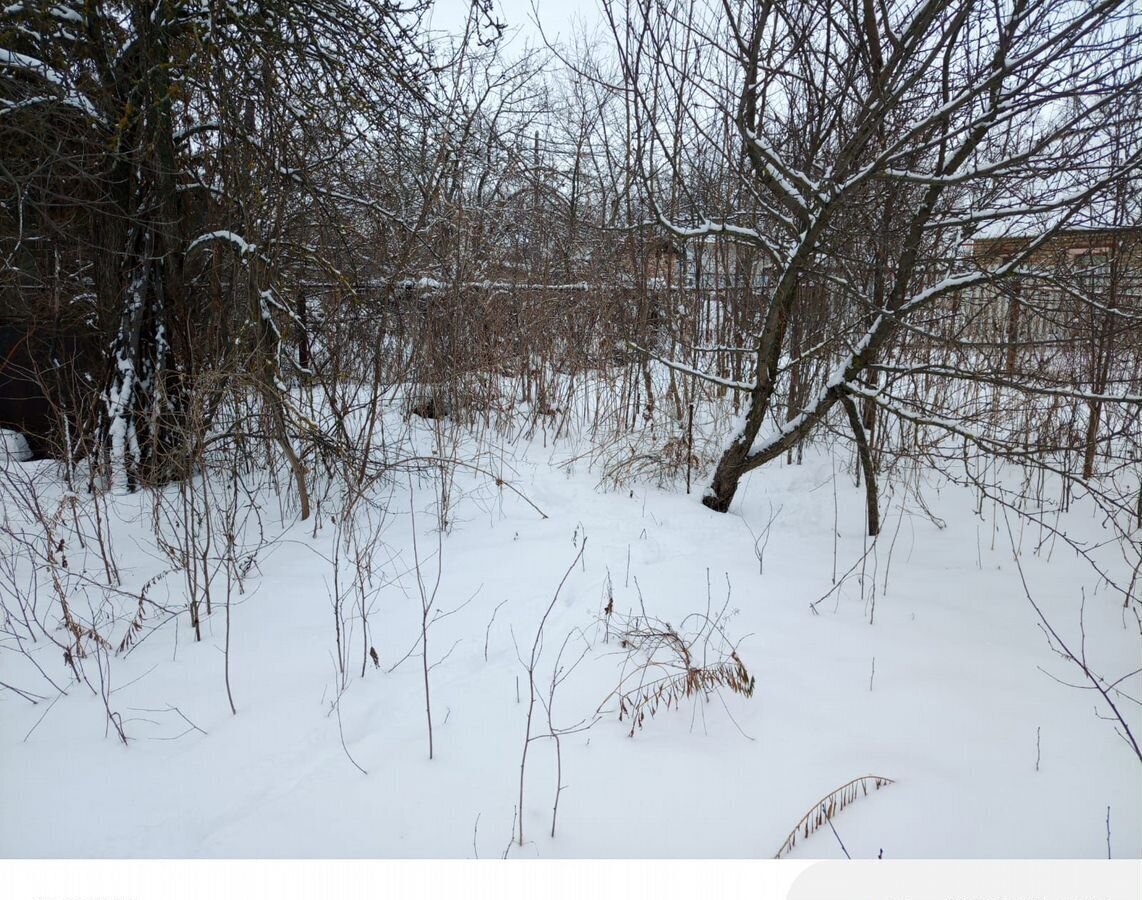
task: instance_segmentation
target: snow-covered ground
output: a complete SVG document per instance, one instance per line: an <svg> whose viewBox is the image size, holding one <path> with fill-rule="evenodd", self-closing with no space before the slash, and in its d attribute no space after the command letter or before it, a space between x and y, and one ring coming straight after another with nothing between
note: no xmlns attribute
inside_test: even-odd
<svg viewBox="0 0 1142 900"><path fill-rule="evenodd" d="M773 857L801 816L839 785L869 773L894 781L858 800L794 848L792 855L874 857L1101 857L1114 857L1142 855L1142 768L1075 665L1052 651L1023 589L1003 516L968 490L931 477L913 478L924 504L898 479L883 503L884 533L872 549L863 533L863 492L847 473L848 457L813 448L800 466L777 462L748 476L730 514L712 513L679 486L664 491L639 483L608 490L573 448L536 437L485 453L481 472L457 467L448 497L448 528L440 532L440 479L401 475L382 483L367 645L350 595L341 636L350 665L340 694L332 594L351 577L349 556L333 581L336 526L326 508L302 524L267 502L262 510L265 541L230 609L230 679L237 715L231 715L224 675L226 628L220 588L198 644L185 611L169 622L151 613L130 650L84 662L93 690L74 681L57 648L43 639L25 656L6 634L0 643L0 680L45 698L36 703L0 690L0 854L20 857ZM1081 623L1090 667L1111 681L1140 667L1138 625L1071 548L1011 521L1029 591L1057 632L1077 647ZM647 624L692 643L695 663L724 660L732 646L756 683L752 698L725 689L660 708L637 729L617 715L616 687L636 688L640 653L620 632ZM124 591L133 592L170 567L154 546L151 499L140 493L113 496L107 509ZM429 761L420 637L422 587L433 605L428 630L434 758ZM536 687L518 845L521 764L529 704L528 660L552 598L537 652ZM1102 540L1101 522L1078 502L1060 522L1076 540ZM186 604L185 579L173 571L149 584L148 596L174 609ZM550 723L558 730L562 786L552 838L557 758L544 707L559 659ZM10 471L49 485L54 464L7 462ZM57 699L35 672L33 660L68 692ZM130 602L110 630L117 645L134 610ZM1138 705L1120 702L1137 735L1142 728ZM108 726L107 708L121 718L128 745ZM107 707L99 693L99 672L111 679ZM1119 686L1142 696L1137 672ZM419 446L429 450L431 426L424 422Z"/></svg>

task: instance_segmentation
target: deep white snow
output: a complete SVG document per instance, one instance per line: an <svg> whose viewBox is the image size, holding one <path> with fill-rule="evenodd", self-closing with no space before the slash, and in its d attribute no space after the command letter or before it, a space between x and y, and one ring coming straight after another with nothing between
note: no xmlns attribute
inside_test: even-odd
<svg viewBox="0 0 1142 900"><path fill-rule="evenodd" d="M107 727L103 699L70 676L57 648L41 640L29 653L68 693L56 699L7 635L0 642L0 681L48 695L36 705L0 690L0 850L5 856L123 857L772 857L800 817L834 788L865 773L896 780L845 809L833 823L852 857L1106 857L1108 810L1113 855L1136 858L1142 849L1142 769L1098 702L1077 668L1051 650L1021 586L1002 512L933 476L913 477L907 497L900 480L884 500L882 537L866 556L863 500L841 451L809 450L802 466L776 462L748 476L729 515L699 505L703 482L662 490L639 482L608 490L573 448L539 434L484 450L478 464L525 495L529 503L484 473L457 467L448 494L448 530L440 534L440 477L398 474L375 489L385 508L369 626L381 667L363 661L360 624L347 607L348 682L337 711L332 559L336 528L327 505L305 524L262 497L265 540L231 609L231 681L238 715L229 710L223 677L225 621L217 604L196 644L187 614L149 618L133 650L109 657L110 709L123 718L127 747ZM752 700L725 691L658 712L630 737L611 693L638 659L622 649L616 622L643 611L683 633L714 617L757 682ZM1139 668L1137 624L1066 544L1012 521L1028 586L1056 631L1077 645L1082 622L1090 665L1110 681ZM514 842L528 692L527 662L541 618L586 539L546 622L535 681L545 699L560 648L564 679L555 692L551 721L562 729L562 783L555 837L550 836L556 767L554 741L538 738L529 746L523 811L524 845ZM151 537L151 499L142 493L113 495L108 509L125 591L134 592L167 567ZM428 637L435 758L429 761L419 638L421 607L415 559L427 592L441 573ZM1075 540L1102 540L1101 523L1078 501L1060 521ZM28 475L58 504L54 463L6 461L13 478ZM798 842L794 857L841 857L841 846L827 827ZM149 586L149 597L181 610L186 582L173 571ZM413 419L418 452L439 451L430 424ZM96 567L96 557L69 544L72 566ZM117 642L134 610L129 601L110 631ZM543 704L536 702L532 735L548 731ZM1138 705L1121 702L1137 734L1142 722ZM711 661L724 649L716 638L704 646ZM1137 672L1120 686L1142 695ZM98 690L96 660L84 667Z"/></svg>

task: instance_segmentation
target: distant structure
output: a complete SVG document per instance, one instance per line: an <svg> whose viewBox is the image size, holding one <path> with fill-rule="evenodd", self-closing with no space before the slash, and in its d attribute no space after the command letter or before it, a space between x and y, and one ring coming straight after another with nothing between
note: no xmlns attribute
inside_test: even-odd
<svg viewBox="0 0 1142 900"><path fill-rule="evenodd" d="M699 238L690 238L685 242L684 253L678 258L679 280L683 285L708 290L736 288L748 288L759 290L766 288L771 282L771 268L764 265L761 255L756 249L731 236L722 234L712 234Z"/></svg>
<svg viewBox="0 0 1142 900"><path fill-rule="evenodd" d="M1002 341L1008 350L1007 369L1013 369L1018 346L1043 346L1070 341L1106 327L1110 335L1127 329L1127 319L1142 313L1142 227L1067 228L1051 236L1029 254L1014 275L974 291L957 310L956 325L972 338ZM1027 249L1037 235L978 238L971 245L970 258L984 270L996 270Z"/></svg>

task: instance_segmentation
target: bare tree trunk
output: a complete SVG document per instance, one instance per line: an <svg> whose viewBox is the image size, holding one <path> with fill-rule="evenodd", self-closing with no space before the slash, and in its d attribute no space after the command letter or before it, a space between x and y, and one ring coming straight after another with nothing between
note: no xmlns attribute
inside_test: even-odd
<svg viewBox="0 0 1142 900"><path fill-rule="evenodd" d="M799 359L802 352L802 340L803 324L801 315L794 315L790 338L790 356L793 361L790 370L786 421L792 421L799 412L802 395L802 372L803 364ZM787 452L787 463L791 464L793 460L793 450L791 446Z"/></svg>
<svg viewBox="0 0 1142 900"><path fill-rule="evenodd" d="M859 462L864 474L867 512L868 536L878 536L880 529L877 483L869 440L855 403L849 395L845 394L840 398L849 421L857 448Z"/></svg>

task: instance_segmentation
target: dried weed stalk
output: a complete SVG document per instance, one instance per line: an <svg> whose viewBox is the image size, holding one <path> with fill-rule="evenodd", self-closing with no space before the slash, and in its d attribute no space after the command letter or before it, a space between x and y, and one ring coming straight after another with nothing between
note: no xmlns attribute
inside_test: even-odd
<svg viewBox="0 0 1142 900"><path fill-rule="evenodd" d="M865 775L850 781L832 791L814 805L802 818L790 833L775 855L774 859L780 859L793 850L799 837L805 839L825 825L830 824L833 817L861 796L868 796L870 787L874 790L878 790L883 786L895 783L893 779L875 775Z"/></svg>
<svg viewBox="0 0 1142 900"><path fill-rule="evenodd" d="M678 630L666 622L642 614L616 621L612 600L604 612L608 633L618 633L620 648L627 653L618 687L604 702L617 697L619 720L630 722L630 736L643 727L648 713L652 719L660 708L678 708L685 699L709 699L723 689L747 698L752 697L757 683L724 633L725 608L712 619L708 613L689 615ZM698 627L687 631L686 623L696 621Z"/></svg>

